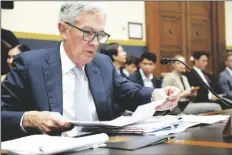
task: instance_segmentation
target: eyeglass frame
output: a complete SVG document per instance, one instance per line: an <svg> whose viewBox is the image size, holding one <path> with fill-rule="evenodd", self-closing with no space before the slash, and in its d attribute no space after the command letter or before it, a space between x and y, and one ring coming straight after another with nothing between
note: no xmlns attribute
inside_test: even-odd
<svg viewBox="0 0 232 155"><path fill-rule="evenodd" d="M99 44L100 42L98 36L99 36L97 32L93 31L94 35L95 34L93 38L91 38L93 39L89 41L87 40L86 40L84 36L86 35L84 34L91 31L85 30L84 30L71 24L68 22L63 22L66 24L82 32L83 32L83 40L90 42L92 42L95 38L97 35L97 40ZM107 37L106 41L104 43L109 39L110 36L111 35L105 32L104 33Z"/></svg>

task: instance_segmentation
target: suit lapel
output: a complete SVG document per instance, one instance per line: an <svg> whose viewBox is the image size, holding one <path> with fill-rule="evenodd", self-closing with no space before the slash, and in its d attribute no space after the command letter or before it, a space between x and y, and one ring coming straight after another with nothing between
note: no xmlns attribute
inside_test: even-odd
<svg viewBox="0 0 232 155"><path fill-rule="evenodd" d="M184 91L184 88L181 81L179 76L175 74L177 73L173 72L172 73L173 78L176 82L176 86L182 90L180 91Z"/></svg>
<svg viewBox="0 0 232 155"><path fill-rule="evenodd" d="M230 88L232 88L232 80L231 75L228 70L225 70L225 73L226 71L228 78L229 76L229 80Z"/></svg>
<svg viewBox="0 0 232 155"><path fill-rule="evenodd" d="M100 74L99 68L92 62L88 64L87 64L85 68L86 73L88 78L90 88L96 108L98 114L99 120L104 120L108 119L106 117L110 115L109 112L108 106L106 98L105 89L104 90L103 80Z"/></svg>
<svg viewBox="0 0 232 155"><path fill-rule="evenodd" d="M51 111L58 112L62 114L63 110L62 84L62 74L61 65L60 54L59 49L54 49L54 51L51 51L47 57L46 56L46 60L47 64L43 66L44 79L45 81L46 88Z"/></svg>
<svg viewBox="0 0 232 155"><path fill-rule="evenodd" d="M157 87L156 83L156 79L154 78L151 80L153 84L154 89L155 88Z"/></svg>
<svg viewBox="0 0 232 155"><path fill-rule="evenodd" d="M141 74L138 70L136 77L137 76L139 84L142 86L144 86L144 82L142 78Z"/></svg>

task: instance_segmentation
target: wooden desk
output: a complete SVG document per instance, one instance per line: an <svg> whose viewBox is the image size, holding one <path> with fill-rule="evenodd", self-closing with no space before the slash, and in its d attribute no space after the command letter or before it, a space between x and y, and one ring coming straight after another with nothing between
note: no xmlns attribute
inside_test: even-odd
<svg viewBox="0 0 232 155"><path fill-rule="evenodd" d="M86 150L80 152L72 153L70 154L75 155L102 154L106 155L113 154L149 154L158 154L156 155L164 154L187 155L199 155L197 154L206 155L232 155L232 137L223 137L222 134L225 124L225 122L221 122L223 123L218 123L211 125L200 126L187 129L187 131L180 133L176 135L175 139L165 142L165 144L161 144L147 147L133 151L131 151L115 149L99 148ZM220 112L223 114L231 114L232 110L228 112L228 110L225 112Z"/></svg>

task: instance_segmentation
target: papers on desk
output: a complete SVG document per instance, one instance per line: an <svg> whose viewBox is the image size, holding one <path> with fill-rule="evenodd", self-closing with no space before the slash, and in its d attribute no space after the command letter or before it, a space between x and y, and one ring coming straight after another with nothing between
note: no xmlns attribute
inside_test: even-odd
<svg viewBox="0 0 232 155"><path fill-rule="evenodd" d="M191 127L202 124L212 124L223 121L227 120L230 116L228 115L216 115L208 116L190 115L185 115L179 116L165 115L167 116L162 116L154 117L146 121L149 122L164 122L171 119L180 118L184 121L177 126L173 128L168 128L154 132L148 134L150 135L160 136L164 136L168 135L182 132Z"/></svg>
<svg viewBox="0 0 232 155"><path fill-rule="evenodd" d="M109 136L103 133L102 134L92 135L84 137L75 138L67 137L54 136L44 135L34 135L20 138L13 140L6 141L1 143L1 149L4 150L8 151L9 153L18 154L52 154L64 152L69 152L78 151L95 147L95 146L103 144L109 140Z"/></svg>
<svg viewBox="0 0 232 155"><path fill-rule="evenodd" d="M113 135L124 134L142 135L146 135L153 132L159 131L164 129L168 129L178 125L182 123L182 120L177 118L173 118L175 119L171 119L164 122L148 122L144 121L130 125L125 126L118 128L113 128L95 127L85 127L80 131L85 132L101 133L102 132ZM129 116L123 116L118 119L121 119Z"/></svg>
<svg viewBox="0 0 232 155"><path fill-rule="evenodd" d="M129 117L122 117L115 119L111 121L97 121L93 122L79 121L75 121L71 120L67 121L69 122L76 126L91 127L104 127L115 128L122 127L128 125L129 125L143 121L147 119L152 118L155 112L155 108L160 105L161 105L166 101L164 100L158 100L160 101L155 101L150 103L138 106L134 113Z"/></svg>

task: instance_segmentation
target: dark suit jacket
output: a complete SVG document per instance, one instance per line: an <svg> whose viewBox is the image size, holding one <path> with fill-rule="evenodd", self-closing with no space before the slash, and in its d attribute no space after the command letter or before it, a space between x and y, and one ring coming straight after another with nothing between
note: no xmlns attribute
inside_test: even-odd
<svg viewBox="0 0 232 155"><path fill-rule="evenodd" d="M227 72L226 68L224 71L220 73L219 77L219 81L222 93L225 93L228 97L232 99L232 77L229 72L228 70Z"/></svg>
<svg viewBox="0 0 232 155"><path fill-rule="evenodd" d="M211 102L208 98L208 94L209 92L207 88L205 88L195 75L192 75L194 74L190 72L186 72L185 74L188 79L190 86L198 86L201 88L198 91L197 95L194 102ZM208 76L209 82L208 80L210 88L214 90L213 86L212 85L212 76L208 73L204 72L202 73L206 76ZM193 69L196 73L197 74L200 76L197 72Z"/></svg>
<svg viewBox="0 0 232 155"><path fill-rule="evenodd" d="M20 121L25 111L29 111L33 110L40 111L50 111L62 113L63 109L62 86L62 78L61 61L59 47L58 45L56 48L35 50L17 55L13 63L13 67L2 84L1 85L1 107L2 139L10 139L27 135L20 129ZM126 79L121 77L116 71L112 64L111 60L107 56L97 53L92 62L86 65L86 72L98 115L100 121L114 119L113 108L113 104L116 102L126 109L133 110L139 105L150 102L152 89L148 88L144 88L138 85L133 83ZM36 133L34 131L30 133Z"/></svg>
<svg viewBox="0 0 232 155"><path fill-rule="evenodd" d="M133 75L132 73L129 77L130 80L142 86L144 86L144 83L141 75L139 71L140 70L136 71ZM152 81L154 89L155 88L160 88L161 87L161 83L160 80L159 80L154 77L151 81Z"/></svg>

